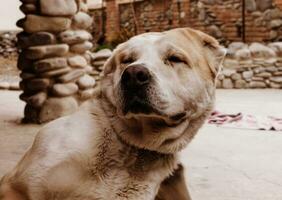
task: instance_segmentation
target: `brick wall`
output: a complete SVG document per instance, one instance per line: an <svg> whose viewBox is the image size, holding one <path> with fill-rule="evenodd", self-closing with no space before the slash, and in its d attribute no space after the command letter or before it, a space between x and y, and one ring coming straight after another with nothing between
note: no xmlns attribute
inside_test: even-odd
<svg viewBox="0 0 282 200"><path fill-rule="evenodd" d="M230 42L243 40L243 33L245 33L245 41L249 43L252 42L263 42L278 41L282 40L281 36L282 34L282 26L273 28L271 26L272 21L280 18L282 19L282 0L276 0L272 2L269 0L258 0L251 4L246 2L253 2L251 1L245 1L245 30L243 27L242 0L211 1L207 1L191 0L190 13L190 26L208 33L215 37L224 44L229 44Z"/></svg>
<svg viewBox="0 0 282 200"><path fill-rule="evenodd" d="M115 0L107 0L106 3L106 23L105 27L106 32L105 35L108 41L111 41L115 39L115 34L119 32L119 26L120 28L119 21L119 8L118 4L116 4Z"/></svg>
<svg viewBox="0 0 282 200"><path fill-rule="evenodd" d="M160 31L169 29L173 28L173 11L172 0L160 1L162 0L157 0L152 2L146 1L138 2L134 4L122 4L118 7L120 7L120 27L128 30L133 33L139 33L153 31Z"/></svg>
<svg viewBox="0 0 282 200"><path fill-rule="evenodd" d="M99 44L99 40L103 40L105 38L106 28L106 12L105 8L101 8L94 10L90 10L89 13L93 18L93 25L90 31L92 35L95 35L95 37L93 37L93 42L94 44L98 42Z"/></svg>
<svg viewBox="0 0 282 200"><path fill-rule="evenodd" d="M282 10L282 0L275 0L274 2L277 6L278 7Z"/></svg>
<svg viewBox="0 0 282 200"><path fill-rule="evenodd" d="M242 22L241 15L242 17L241 5L241 0L235 0L217 1L213 3L205 3L205 4L200 1L195 0L191 0L191 4L189 12L189 25L194 28L201 30L210 34L222 41L222 42L227 41L238 41L242 40L242 32L241 34L242 26Z"/></svg>
<svg viewBox="0 0 282 200"><path fill-rule="evenodd" d="M242 21L243 17L242 12L242 0L227 0L223 1L213 0L183 0L179 1L175 0L141 0L131 3L118 3L114 0L106 0L106 13L105 32L106 40L111 42L115 40L122 41L136 34L152 31L162 31L178 27L183 27L187 26L201 30L216 37L222 43L228 45L230 42L243 40L243 31L245 34L245 42L252 42L257 41L261 42L278 41L282 40L282 26L273 28L271 27L272 20L277 20L277 16L273 18L273 16L280 12L282 17L282 0L258 0L254 1L258 5L246 5L248 9L245 12L245 30L244 32ZM261 11L261 7L265 7Z"/></svg>

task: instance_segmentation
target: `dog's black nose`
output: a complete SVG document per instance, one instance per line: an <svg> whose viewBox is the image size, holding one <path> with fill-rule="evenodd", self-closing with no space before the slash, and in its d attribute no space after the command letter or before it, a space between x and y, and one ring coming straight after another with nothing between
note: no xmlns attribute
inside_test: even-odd
<svg viewBox="0 0 282 200"><path fill-rule="evenodd" d="M150 73L148 69L141 65L131 65L133 66L129 66L123 73L121 79L123 85L127 87L139 87L148 84L150 81L151 77Z"/></svg>

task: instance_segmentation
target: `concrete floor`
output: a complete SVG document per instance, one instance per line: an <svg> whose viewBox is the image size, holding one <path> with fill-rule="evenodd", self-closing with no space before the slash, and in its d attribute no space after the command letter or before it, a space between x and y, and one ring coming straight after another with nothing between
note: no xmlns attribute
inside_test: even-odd
<svg viewBox="0 0 282 200"><path fill-rule="evenodd" d="M192 143L181 154L182 159L186 167L187 180L193 200L282 200L282 132L258 131L220 128L210 125L205 125ZM23 125L19 123L22 116L22 112L24 104L18 100L19 92L0 91L0 176L12 168L31 144L36 132L40 127L39 125ZM224 112L241 112L262 115L272 115L282 117L282 90L219 90L217 94L217 109Z"/></svg>

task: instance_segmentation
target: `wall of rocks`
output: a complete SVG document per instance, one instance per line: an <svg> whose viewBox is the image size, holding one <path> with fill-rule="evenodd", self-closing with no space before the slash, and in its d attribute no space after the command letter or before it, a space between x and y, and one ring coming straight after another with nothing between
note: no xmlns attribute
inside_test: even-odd
<svg viewBox="0 0 282 200"><path fill-rule="evenodd" d="M228 0L224 1L210 0L191 0L189 11L189 24L190 26L203 31L211 35L219 40L223 44L227 44L231 41L242 41L242 0Z"/></svg>
<svg viewBox="0 0 282 200"><path fill-rule="evenodd" d="M133 35L137 33L147 32L152 30L157 31L167 30L173 28L173 13L172 0L162 2L158 1L145 1L137 2L134 4L122 4L119 6L120 14L120 28L125 30Z"/></svg>
<svg viewBox="0 0 282 200"><path fill-rule="evenodd" d="M267 42L272 41L282 41L282 0L246 0L246 19L245 25L246 23L246 40L250 42L259 41L263 40Z"/></svg>
<svg viewBox="0 0 282 200"><path fill-rule="evenodd" d="M92 54L91 59L91 63L93 67L93 69L91 73L89 74L92 75L94 77L97 82L101 79L100 78L102 75L104 65L108 58L112 55L112 51L109 49L103 49L97 52Z"/></svg>
<svg viewBox="0 0 282 200"><path fill-rule="evenodd" d="M131 1L109 0L105 0L106 4L105 11L105 22L102 27L99 27L104 29L104 37L107 42L111 42L116 43L115 39L116 40L123 41L134 35L145 32L154 31L161 31L170 29L175 28L181 26L187 26L187 20L189 7L189 0L184 0L180 1L174 0L143 0ZM100 14L102 8L91 10L91 14L97 22L104 20L96 18L98 17L102 18Z"/></svg>
<svg viewBox="0 0 282 200"><path fill-rule="evenodd" d="M21 71L20 77L21 77L20 87L23 91L20 97L26 104L24 115L25 115L24 122L30 122L43 123L74 112L82 102L90 98L94 92L95 80L90 74L93 70L91 63L91 56L88 52L94 45L89 41L93 38L87 30L92 26L92 19L87 13L87 8L86 1L82 0L21 0L22 4L20 8L22 12L26 15L25 18L18 21L17 25L25 30L18 34L18 46L22 49L18 59L18 67Z"/></svg>
<svg viewBox="0 0 282 200"><path fill-rule="evenodd" d="M163 31L171 28L189 26L203 31L217 38L223 44L227 45L232 42L237 41L241 41L245 32L245 42L266 42L281 41L282 29L282 0L245 0L245 30L243 29L242 0L183 0L179 1L173 0L143 0L132 3L120 3L116 0L106 0L106 26L100 28L105 28L106 41L111 42L116 34L120 32L125 33L130 36L141 33L151 31ZM97 9L91 12L97 21L100 21L96 18L100 16L101 9Z"/></svg>
<svg viewBox="0 0 282 200"><path fill-rule="evenodd" d="M7 58L12 56L16 56L18 55L18 51L16 43L17 41L16 37L17 31L3 31L1 32L0 33L0 57L2 57Z"/></svg>
<svg viewBox="0 0 282 200"><path fill-rule="evenodd" d="M103 43L105 39L105 27L106 25L105 20L106 22L105 8L103 7L99 8L101 9L95 10L89 10L88 14L93 18L93 25L91 31L90 29L90 33L94 36L92 40L93 43L96 44L98 43L99 44Z"/></svg>
<svg viewBox="0 0 282 200"><path fill-rule="evenodd" d="M224 1L210 0L191 0L190 9L190 25L206 32L220 40L224 44L228 44L233 41L242 41L243 33L244 31L246 42L260 42L281 41L282 19L282 10L280 5L282 1L280 0L245 0L245 31L243 30L242 0L228 0Z"/></svg>
<svg viewBox="0 0 282 200"><path fill-rule="evenodd" d="M228 53L226 58L223 64L223 69L222 73L218 76L217 87L220 88L230 89L235 88L239 89L248 88L271 88L278 89L282 88L282 42L278 42L270 43L266 45L259 43L252 43L249 45L239 42L234 42L229 45L228 49Z"/></svg>

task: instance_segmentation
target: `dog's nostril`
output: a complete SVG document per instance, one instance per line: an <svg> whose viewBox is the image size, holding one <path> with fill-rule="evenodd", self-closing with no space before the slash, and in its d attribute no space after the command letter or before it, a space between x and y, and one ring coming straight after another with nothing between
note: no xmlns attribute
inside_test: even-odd
<svg viewBox="0 0 282 200"><path fill-rule="evenodd" d="M149 79L149 77L147 73L144 73L144 71L140 71L136 74L136 78L139 82L143 83L148 81Z"/></svg>
<svg viewBox="0 0 282 200"><path fill-rule="evenodd" d="M125 83L130 81L131 77L129 72L127 71L125 71L122 76L122 81Z"/></svg>

